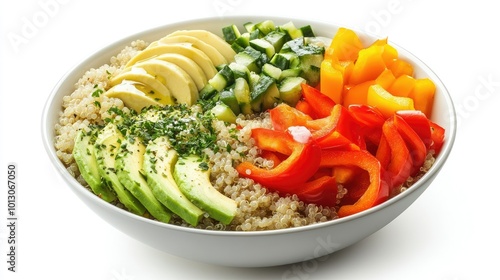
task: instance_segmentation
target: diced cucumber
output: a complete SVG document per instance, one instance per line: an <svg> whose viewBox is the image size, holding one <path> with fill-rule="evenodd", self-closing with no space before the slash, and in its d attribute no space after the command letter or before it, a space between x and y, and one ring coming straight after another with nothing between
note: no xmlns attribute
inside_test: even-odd
<svg viewBox="0 0 500 280"><path fill-rule="evenodd" d="M263 65L262 69L262 73L276 80L279 80L282 70L279 68L269 63L267 63Z"/></svg>
<svg viewBox="0 0 500 280"><path fill-rule="evenodd" d="M213 98L219 92L209 83L208 83L200 90L199 95L202 100L209 100Z"/></svg>
<svg viewBox="0 0 500 280"><path fill-rule="evenodd" d="M300 29L298 29L291 21L286 23L279 27L283 30L291 37L289 38L295 39L301 37L302 37L302 33Z"/></svg>
<svg viewBox="0 0 500 280"><path fill-rule="evenodd" d="M250 32L249 36L249 40L257 39L262 37L260 31L261 30L256 29L255 30Z"/></svg>
<svg viewBox="0 0 500 280"><path fill-rule="evenodd" d="M240 107L240 109L241 113L246 114L251 114L252 112L251 106L250 103L251 103L250 90L249 86L248 81L240 77L241 78L236 78L235 81L233 91Z"/></svg>
<svg viewBox="0 0 500 280"><path fill-rule="evenodd" d="M227 43L232 44L237 38L241 36L241 34L237 26L233 24L232 25L226 26L222 28L223 37Z"/></svg>
<svg viewBox="0 0 500 280"><path fill-rule="evenodd" d="M217 73L214 77L211 78L208 82L215 90L219 92L221 91L227 86L233 83L234 81L233 71L231 69L228 65L224 65Z"/></svg>
<svg viewBox="0 0 500 280"><path fill-rule="evenodd" d="M271 20L266 20L255 24L254 27L260 31L263 35L266 35L272 31L275 30L275 25L273 21Z"/></svg>
<svg viewBox="0 0 500 280"><path fill-rule="evenodd" d="M240 77L241 77L247 80L248 81L249 80L250 72L248 68L245 65L234 62L233 62L229 64L229 68L233 71L233 75L235 80Z"/></svg>
<svg viewBox="0 0 500 280"><path fill-rule="evenodd" d="M233 111L228 106L223 103L217 103L211 110L211 111L217 119L227 122L231 123L235 123L237 118Z"/></svg>
<svg viewBox="0 0 500 280"><path fill-rule="evenodd" d="M262 52L260 53L265 53L269 59L275 54L275 50L272 44L269 42L261 38L257 38L257 39L250 40L249 45L258 51Z"/></svg>
<svg viewBox="0 0 500 280"><path fill-rule="evenodd" d="M302 72L301 76L308 80L308 81L312 86L316 86L319 82L320 70L321 63L323 60L323 54L308 54L299 57L301 62L300 65L301 70L302 68Z"/></svg>
<svg viewBox="0 0 500 280"><path fill-rule="evenodd" d="M268 89L275 83L274 79L266 75L260 75L258 81L256 82L251 90L251 103L253 111L257 112L261 112L263 108L262 107L263 98Z"/></svg>
<svg viewBox="0 0 500 280"><path fill-rule="evenodd" d="M275 52L279 52L284 44L289 40L290 40L290 37L285 32L277 30L274 30L267 34L263 39L267 41L272 44L275 50Z"/></svg>
<svg viewBox="0 0 500 280"><path fill-rule="evenodd" d="M235 62L239 64L241 64L245 66L251 71L258 73L260 73L260 61L259 61L261 54L262 53L249 46L245 48L245 50L235 55Z"/></svg>
<svg viewBox="0 0 500 280"><path fill-rule="evenodd" d="M297 77L301 75L302 73L302 69L298 67L294 68L291 68L283 70L281 73L279 80L282 80L287 77Z"/></svg>
<svg viewBox="0 0 500 280"><path fill-rule="evenodd" d="M283 70L296 67L300 64L300 60L299 60L297 55L296 55L292 52L288 53L276 53L270 61L270 63Z"/></svg>
<svg viewBox="0 0 500 280"><path fill-rule="evenodd" d="M239 44L240 43L234 42L231 44L231 48L237 53L244 51L244 47Z"/></svg>
<svg viewBox="0 0 500 280"><path fill-rule="evenodd" d="M243 26L248 33L249 33L255 30L256 28L255 29L255 24L251 22L247 22L243 24Z"/></svg>
<svg viewBox="0 0 500 280"><path fill-rule="evenodd" d="M301 96L301 84L308 82L304 78L296 76L297 77L286 77L279 83L278 88L280 95L280 99L284 102L291 106L295 106L298 101L300 100Z"/></svg>
<svg viewBox="0 0 500 280"><path fill-rule="evenodd" d="M244 33L240 36L233 42L239 45L244 48L248 46L249 46L250 37L250 33L246 32L248 33Z"/></svg>
<svg viewBox="0 0 500 280"><path fill-rule="evenodd" d="M264 94L262 98L262 111L264 111L275 107L276 105L280 100L280 93L276 83L277 82L273 82L268 88Z"/></svg>
<svg viewBox="0 0 500 280"><path fill-rule="evenodd" d="M223 90L220 94L220 100L226 105L233 111L235 115L239 115L240 114L240 110L239 103L237 99L233 90Z"/></svg>
<svg viewBox="0 0 500 280"><path fill-rule="evenodd" d="M307 25L300 27L300 31L301 31L303 37L315 37L315 35L313 31L311 26L310 25Z"/></svg>

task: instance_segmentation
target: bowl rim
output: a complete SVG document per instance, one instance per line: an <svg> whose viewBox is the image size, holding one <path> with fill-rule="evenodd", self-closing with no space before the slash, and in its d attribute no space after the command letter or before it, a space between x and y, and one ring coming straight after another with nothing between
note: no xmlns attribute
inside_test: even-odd
<svg viewBox="0 0 500 280"><path fill-rule="evenodd" d="M65 182L69 184L72 190L79 193L100 206L139 221L167 229L190 233L221 236L266 236L315 230L349 222L364 217L388 207L421 188L427 180L431 180L440 171L450 154L455 141L457 126L456 113L452 98L445 85L432 69L416 56L396 43L390 43L404 53L405 57L411 59L412 63L417 63L434 82L441 91L448 109L449 127L445 136L445 142L431 169L408 189L380 204L358 213L345 217L308 225L290 228L254 231L235 231L202 229L187 227L165 223L134 214L101 199L79 183L74 177L69 174L61 160L57 157L52 135L54 127L49 127L48 120L55 106L55 97L64 83L75 71L80 70L86 71L91 68L82 68L83 65L88 65L91 59L106 50L116 52L118 46L129 43L134 40L142 38L147 34L156 33L162 30L193 24L220 21L255 21L268 19L286 22L291 20L283 17L265 16L236 15L238 16L208 17L180 21L142 30L105 46L89 55L68 70L55 85L47 98L43 107L41 121L41 130L43 145L53 166ZM340 24L303 18L295 18L291 21L308 23L313 26L334 27L332 28L347 27L366 38L375 39L378 37L366 32ZM62 108L59 101L56 108Z"/></svg>

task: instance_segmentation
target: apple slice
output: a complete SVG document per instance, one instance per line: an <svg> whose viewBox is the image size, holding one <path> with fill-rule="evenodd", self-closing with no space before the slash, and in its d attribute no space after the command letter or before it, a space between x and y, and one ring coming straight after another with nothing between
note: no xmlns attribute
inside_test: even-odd
<svg viewBox="0 0 500 280"><path fill-rule="evenodd" d="M205 30L178 30L166 36L169 37L183 35L191 36L197 38L214 47L224 56L228 63L233 62L235 57L236 53L226 41L217 35L209 31Z"/></svg>

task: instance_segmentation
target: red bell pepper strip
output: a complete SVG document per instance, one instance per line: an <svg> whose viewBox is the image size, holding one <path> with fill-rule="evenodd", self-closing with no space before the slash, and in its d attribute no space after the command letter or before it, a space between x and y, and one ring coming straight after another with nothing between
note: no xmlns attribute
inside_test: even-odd
<svg viewBox="0 0 500 280"><path fill-rule="evenodd" d="M431 128L431 132L432 144L430 148L434 150L436 155L439 154L444 143L445 133L445 129L437 124L431 121L429 121Z"/></svg>
<svg viewBox="0 0 500 280"><path fill-rule="evenodd" d="M305 83L301 83L302 91L302 95L305 100L309 103L314 111L316 116L320 118L328 117L336 103L331 99L319 90Z"/></svg>
<svg viewBox="0 0 500 280"><path fill-rule="evenodd" d="M363 211L383 202L389 197L389 189L387 184L383 178L383 170L378 160L366 150L353 151L333 150L323 150L320 166L323 167L348 166L356 166L368 172L369 178L369 184L359 199L352 204L343 205L339 208L338 213L339 217L344 217Z"/></svg>
<svg viewBox="0 0 500 280"><path fill-rule="evenodd" d="M337 104L332 109L329 116L324 118L306 122L306 127L312 130L312 136L322 148L332 148L347 147L350 149L365 149L365 144L364 139L361 137L359 125L355 121L348 110L344 106ZM315 127L320 129L314 131Z"/></svg>
<svg viewBox="0 0 500 280"><path fill-rule="evenodd" d="M261 128L252 129L252 136L256 141L256 145L261 149L277 152L289 156L271 169L262 168L257 166L250 162L243 162L236 166L236 169L242 177L250 178L266 187L270 189L284 194L289 193L295 193L298 187L311 178L318 169L321 157L321 149L314 141L310 141L304 144L295 141L291 135L286 132Z"/></svg>
<svg viewBox="0 0 500 280"><path fill-rule="evenodd" d="M337 204L337 192L338 192L336 180L333 176L323 176L316 179L304 183L296 193L299 199L307 203L314 203L318 205L333 207Z"/></svg>
<svg viewBox="0 0 500 280"><path fill-rule="evenodd" d="M431 132L431 128L428 117L422 112L417 110L401 110L396 112L396 115L402 117L411 127L418 135L424 143L427 149L429 149L432 143Z"/></svg>
<svg viewBox="0 0 500 280"><path fill-rule="evenodd" d="M412 176L416 175L419 171L420 167L424 164L427 154L427 150L425 144L419 136L411 126L399 115L395 114L394 117L394 123L398 131L405 142L407 146L411 156L413 165L410 175Z"/></svg>
<svg viewBox="0 0 500 280"><path fill-rule="evenodd" d="M376 158L381 162L382 166L388 173L390 180L391 191L396 187L400 185L406 181L410 175L413 165L412 158L404 140L398 131L393 118L389 118L384 124L382 128L383 134L376 154Z"/></svg>
<svg viewBox="0 0 500 280"><path fill-rule="evenodd" d="M316 119L318 118L313 108L306 100L302 99L300 100L299 100L295 106L296 109L311 117L312 119Z"/></svg>
<svg viewBox="0 0 500 280"><path fill-rule="evenodd" d="M370 143L375 147L379 145L380 140L382 133L382 126L385 121L384 117L380 111L374 107L368 105L360 104L353 104L348 106L348 109L354 119L360 126L360 130L365 140L365 142Z"/></svg>
<svg viewBox="0 0 500 280"><path fill-rule="evenodd" d="M275 130L281 131L285 131L288 127L293 126L305 126L308 120L309 121L313 119L310 116L305 114L297 109L288 105L284 103L281 103L269 111L270 115L271 122Z"/></svg>

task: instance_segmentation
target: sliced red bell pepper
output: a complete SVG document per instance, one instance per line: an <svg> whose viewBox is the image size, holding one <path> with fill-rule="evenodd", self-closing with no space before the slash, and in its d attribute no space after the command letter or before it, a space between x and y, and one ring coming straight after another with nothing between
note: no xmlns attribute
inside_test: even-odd
<svg viewBox="0 0 500 280"><path fill-rule="evenodd" d="M318 205L333 207L337 204L337 191L338 193L337 184L335 178L331 176L323 176L316 179L304 183L296 193L299 198L303 201L307 203L314 203Z"/></svg>
<svg viewBox="0 0 500 280"><path fill-rule="evenodd" d="M302 99L300 100L299 100L295 106L296 109L311 117L313 119L314 119L318 118L313 108L306 100Z"/></svg>
<svg viewBox="0 0 500 280"><path fill-rule="evenodd" d="M379 147L376 154L377 159L381 162L382 166L388 173L387 175L390 179L390 183L391 191L398 186L405 182L411 174L413 163L412 158L404 140L398 131L393 118L389 118L384 124L382 128L383 135L382 136Z"/></svg>
<svg viewBox="0 0 500 280"><path fill-rule="evenodd" d="M252 129L252 137L256 140L256 144L260 149L278 152L289 156L271 169L259 167L250 162L243 162L238 165L236 169L242 177L250 178L266 187L270 189L284 194L289 193L294 193L300 185L307 181L318 170L321 157L321 148L313 141L304 144L295 141L291 135L286 132L261 128Z"/></svg>
<svg viewBox="0 0 500 280"><path fill-rule="evenodd" d="M395 114L394 117L394 124L397 128L398 131L405 142L407 146L411 156L413 165L410 175L412 176L416 175L424 163L427 155L427 150L425 144L419 136L411 126L399 115Z"/></svg>
<svg viewBox="0 0 500 280"><path fill-rule="evenodd" d="M322 148L332 148L347 147L357 149L365 149L365 144L364 139L361 137L359 125L355 121L348 110L344 106L337 104L332 109L329 116L324 118L306 122L306 127L312 131L312 138L315 139Z"/></svg>
<svg viewBox="0 0 500 280"><path fill-rule="evenodd" d="M288 105L284 103L281 103L274 108L269 111L272 124L275 130L284 131L291 126L305 126L308 120L309 121L313 119L310 116L305 114L297 109Z"/></svg>
<svg viewBox="0 0 500 280"><path fill-rule="evenodd" d="M434 150L436 155L440 152L444 143L445 135L445 129L437 124L437 123L430 121L429 121L431 128L431 132L432 144L430 148Z"/></svg>
<svg viewBox="0 0 500 280"><path fill-rule="evenodd" d="M320 166L323 167L348 166L356 166L368 172L369 178L369 184L357 201L352 204L341 205L338 212L339 217L343 217L357 213L370 208L387 200L389 193L389 189L387 184L383 178L383 170L378 160L366 150L351 151L335 150L323 150ZM356 186L351 186L351 188L356 188ZM348 187L348 193L350 191Z"/></svg>
<svg viewBox="0 0 500 280"><path fill-rule="evenodd" d="M401 110L396 112L396 114L404 119L418 135L422 140L428 150L432 143L431 132L431 128L428 117L422 112L418 110Z"/></svg>
<svg viewBox="0 0 500 280"><path fill-rule="evenodd" d="M365 139L365 142L371 143L375 147L379 145L380 140L382 133L382 126L385 121L384 117L380 111L374 107L368 105L360 104L353 104L347 107L355 121L360 125L360 129L361 133Z"/></svg>
<svg viewBox="0 0 500 280"><path fill-rule="evenodd" d="M319 90L305 83L301 83L302 91L302 95L305 100L309 103L314 111L316 116L320 118L328 117L336 103L331 99L325 95Z"/></svg>

